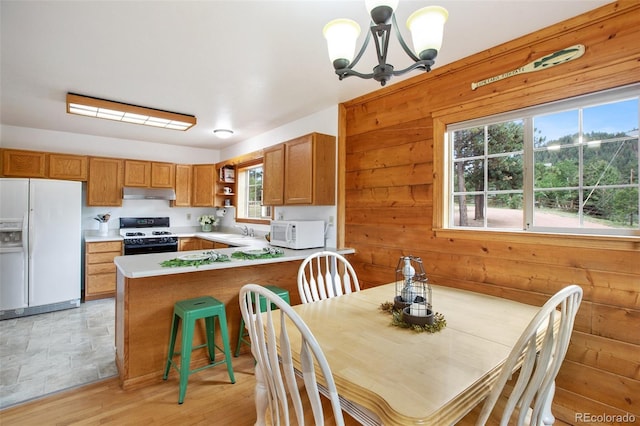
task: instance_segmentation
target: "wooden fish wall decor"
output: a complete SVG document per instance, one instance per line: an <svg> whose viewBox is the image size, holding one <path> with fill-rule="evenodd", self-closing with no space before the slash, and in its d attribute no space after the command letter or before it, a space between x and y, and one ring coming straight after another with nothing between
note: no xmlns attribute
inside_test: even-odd
<svg viewBox="0 0 640 426"><path fill-rule="evenodd" d="M568 62L581 57L585 51L585 45L579 44L558 51L535 60L517 69L492 77L476 82L471 83L472 90L482 86L487 85L506 78L525 73L533 72L548 68Z"/></svg>

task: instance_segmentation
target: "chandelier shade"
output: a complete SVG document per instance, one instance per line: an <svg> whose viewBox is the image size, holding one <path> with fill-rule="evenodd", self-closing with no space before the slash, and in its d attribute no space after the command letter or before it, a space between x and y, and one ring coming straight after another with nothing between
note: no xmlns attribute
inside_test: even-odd
<svg viewBox="0 0 640 426"><path fill-rule="evenodd" d="M400 32L396 21L395 10L399 0L366 0L365 3L371 17L370 29L358 53L354 56L357 39L360 33L360 26L355 22L348 19L337 19L330 22L322 30L327 43L330 59L340 80L350 76L355 76L365 79L373 79L379 82L383 87L393 76L397 76L416 69L420 69L429 72L442 45L444 25L448 18L447 10L439 6L432 6L423 8L413 13L406 23L411 33L415 53L407 45ZM388 49L392 26L400 45L413 63L401 70L395 70L392 64L387 63ZM372 38L375 45L378 63L373 69L371 73L363 73L353 70L363 55Z"/></svg>

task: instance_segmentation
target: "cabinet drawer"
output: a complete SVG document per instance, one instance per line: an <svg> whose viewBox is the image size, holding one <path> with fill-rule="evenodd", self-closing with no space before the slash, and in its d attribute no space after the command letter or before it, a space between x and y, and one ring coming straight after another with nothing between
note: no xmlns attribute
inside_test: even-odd
<svg viewBox="0 0 640 426"><path fill-rule="evenodd" d="M86 258L87 264L109 263L109 264L113 263L114 258L121 255L120 251L116 253L114 252L107 252L105 253L95 253L87 254Z"/></svg>
<svg viewBox="0 0 640 426"><path fill-rule="evenodd" d="M118 252L117 255L121 255L122 250L121 241L109 241L105 242L94 242L86 244L86 253L110 252Z"/></svg>
<svg viewBox="0 0 640 426"><path fill-rule="evenodd" d="M86 293L91 294L110 292L115 292L116 286L116 274L99 274L97 275L89 275L86 284Z"/></svg>
<svg viewBox="0 0 640 426"><path fill-rule="evenodd" d="M91 275L98 274L103 274L110 273L115 274L116 268L114 263L97 263L93 264L87 264L87 274Z"/></svg>

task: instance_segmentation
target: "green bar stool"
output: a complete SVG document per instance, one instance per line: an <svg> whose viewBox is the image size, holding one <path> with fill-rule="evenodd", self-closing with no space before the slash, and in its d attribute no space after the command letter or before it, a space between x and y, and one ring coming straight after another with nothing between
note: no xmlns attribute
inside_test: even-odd
<svg viewBox="0 0 640 426"><path fill-rule="evenodd" d="M248 336L248 333L245 328L244 319L241 317L237 343L236 348L234 355L236 357L240 356L239 355L242 342L250 347L250 341L244 338ZM289 292L285 289L276 286L270 285L266 285L268 286L263 286L273 292L284 300L290 305L290 301ZM266 308L266 299L260 298L260 311L264 311ZM272 309L276 306L272 304ZM251 301L255 303L255 299ZM253 292L252 295L253 298Z"/></svg>
<svg viewBox="0 0 640 426"><path fill-rule="evenodd" d="M226 363L229 376L231 383L236 383L232 367L228 332L226 318L225 305L215 298L207 296L175 302L167 362L162 379L167 380L171 365L179 372L179 404L183 404L189 376L204 369ZM190 370L191 354L193 350L207 346L210 363L194 370ZM206 327L206 343L192 348L195 324L198 319L204 319ZM223 349L215 344L215 318L218 318L223 344ZM182 319L182 333L181 348L179 352L174 351L176 338L180 323ZM224 358L215 362L215 352L216 348L224 353ZM179 367L174 360L174 355L180 355L180 362Z"/></svg>

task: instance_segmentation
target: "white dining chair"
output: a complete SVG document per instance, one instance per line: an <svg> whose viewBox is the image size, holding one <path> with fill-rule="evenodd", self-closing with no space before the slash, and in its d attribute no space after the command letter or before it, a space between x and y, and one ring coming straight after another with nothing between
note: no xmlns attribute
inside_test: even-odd
<svg viewBox="0 0 640 426"><path fill-rule="evenodd" d="M575 317L582 299L583 289L576 285L569 285L555 294L543 305L514 346L501 371L495 384L486 400L476 421L476 425L486 425L489 419L499 417L499 425L552 425L555 419L550 411L555 389L555 379L566 354L573 328ZM505 385L520 362L522 363L516 382L507 398L501 397ZM541 347L537 349L538 330L544 329Z"/></svg>
<svg viewBox="0 0 640 426"><path fill-rule="evenodd" d="M325 299L346 294L360 290L359 282L356 274L352 266L346 258L338 253L327 251L321 251L308 256L300 265L297 279L299 292L302 303L307 303Z"/></svg>
<svg viewBox="0 0 640 426"><path fill-rule="evenodd" d="M290 305L273 292L261 285L247 284L241 288L239 296L240 309L251 340L251 350L256 362L256 390L255 394L257 417L256 425L265 425L268 412L271 425L288 425L292 423L302 425L310 423L309 417L305 420L304 407L310 405L314 425L324 425L325 418L316 374L321 375L323 379L323 392L330 401L335 424L341 426L345 424L338 395L330 367L317 341L307 326ZM291 342L300 340L300 369L306 392L302 392L296 378L291 349ZM266 299L267 303L257 303L260 297ZM320 371L316 373L316 365Z"/></svg>

